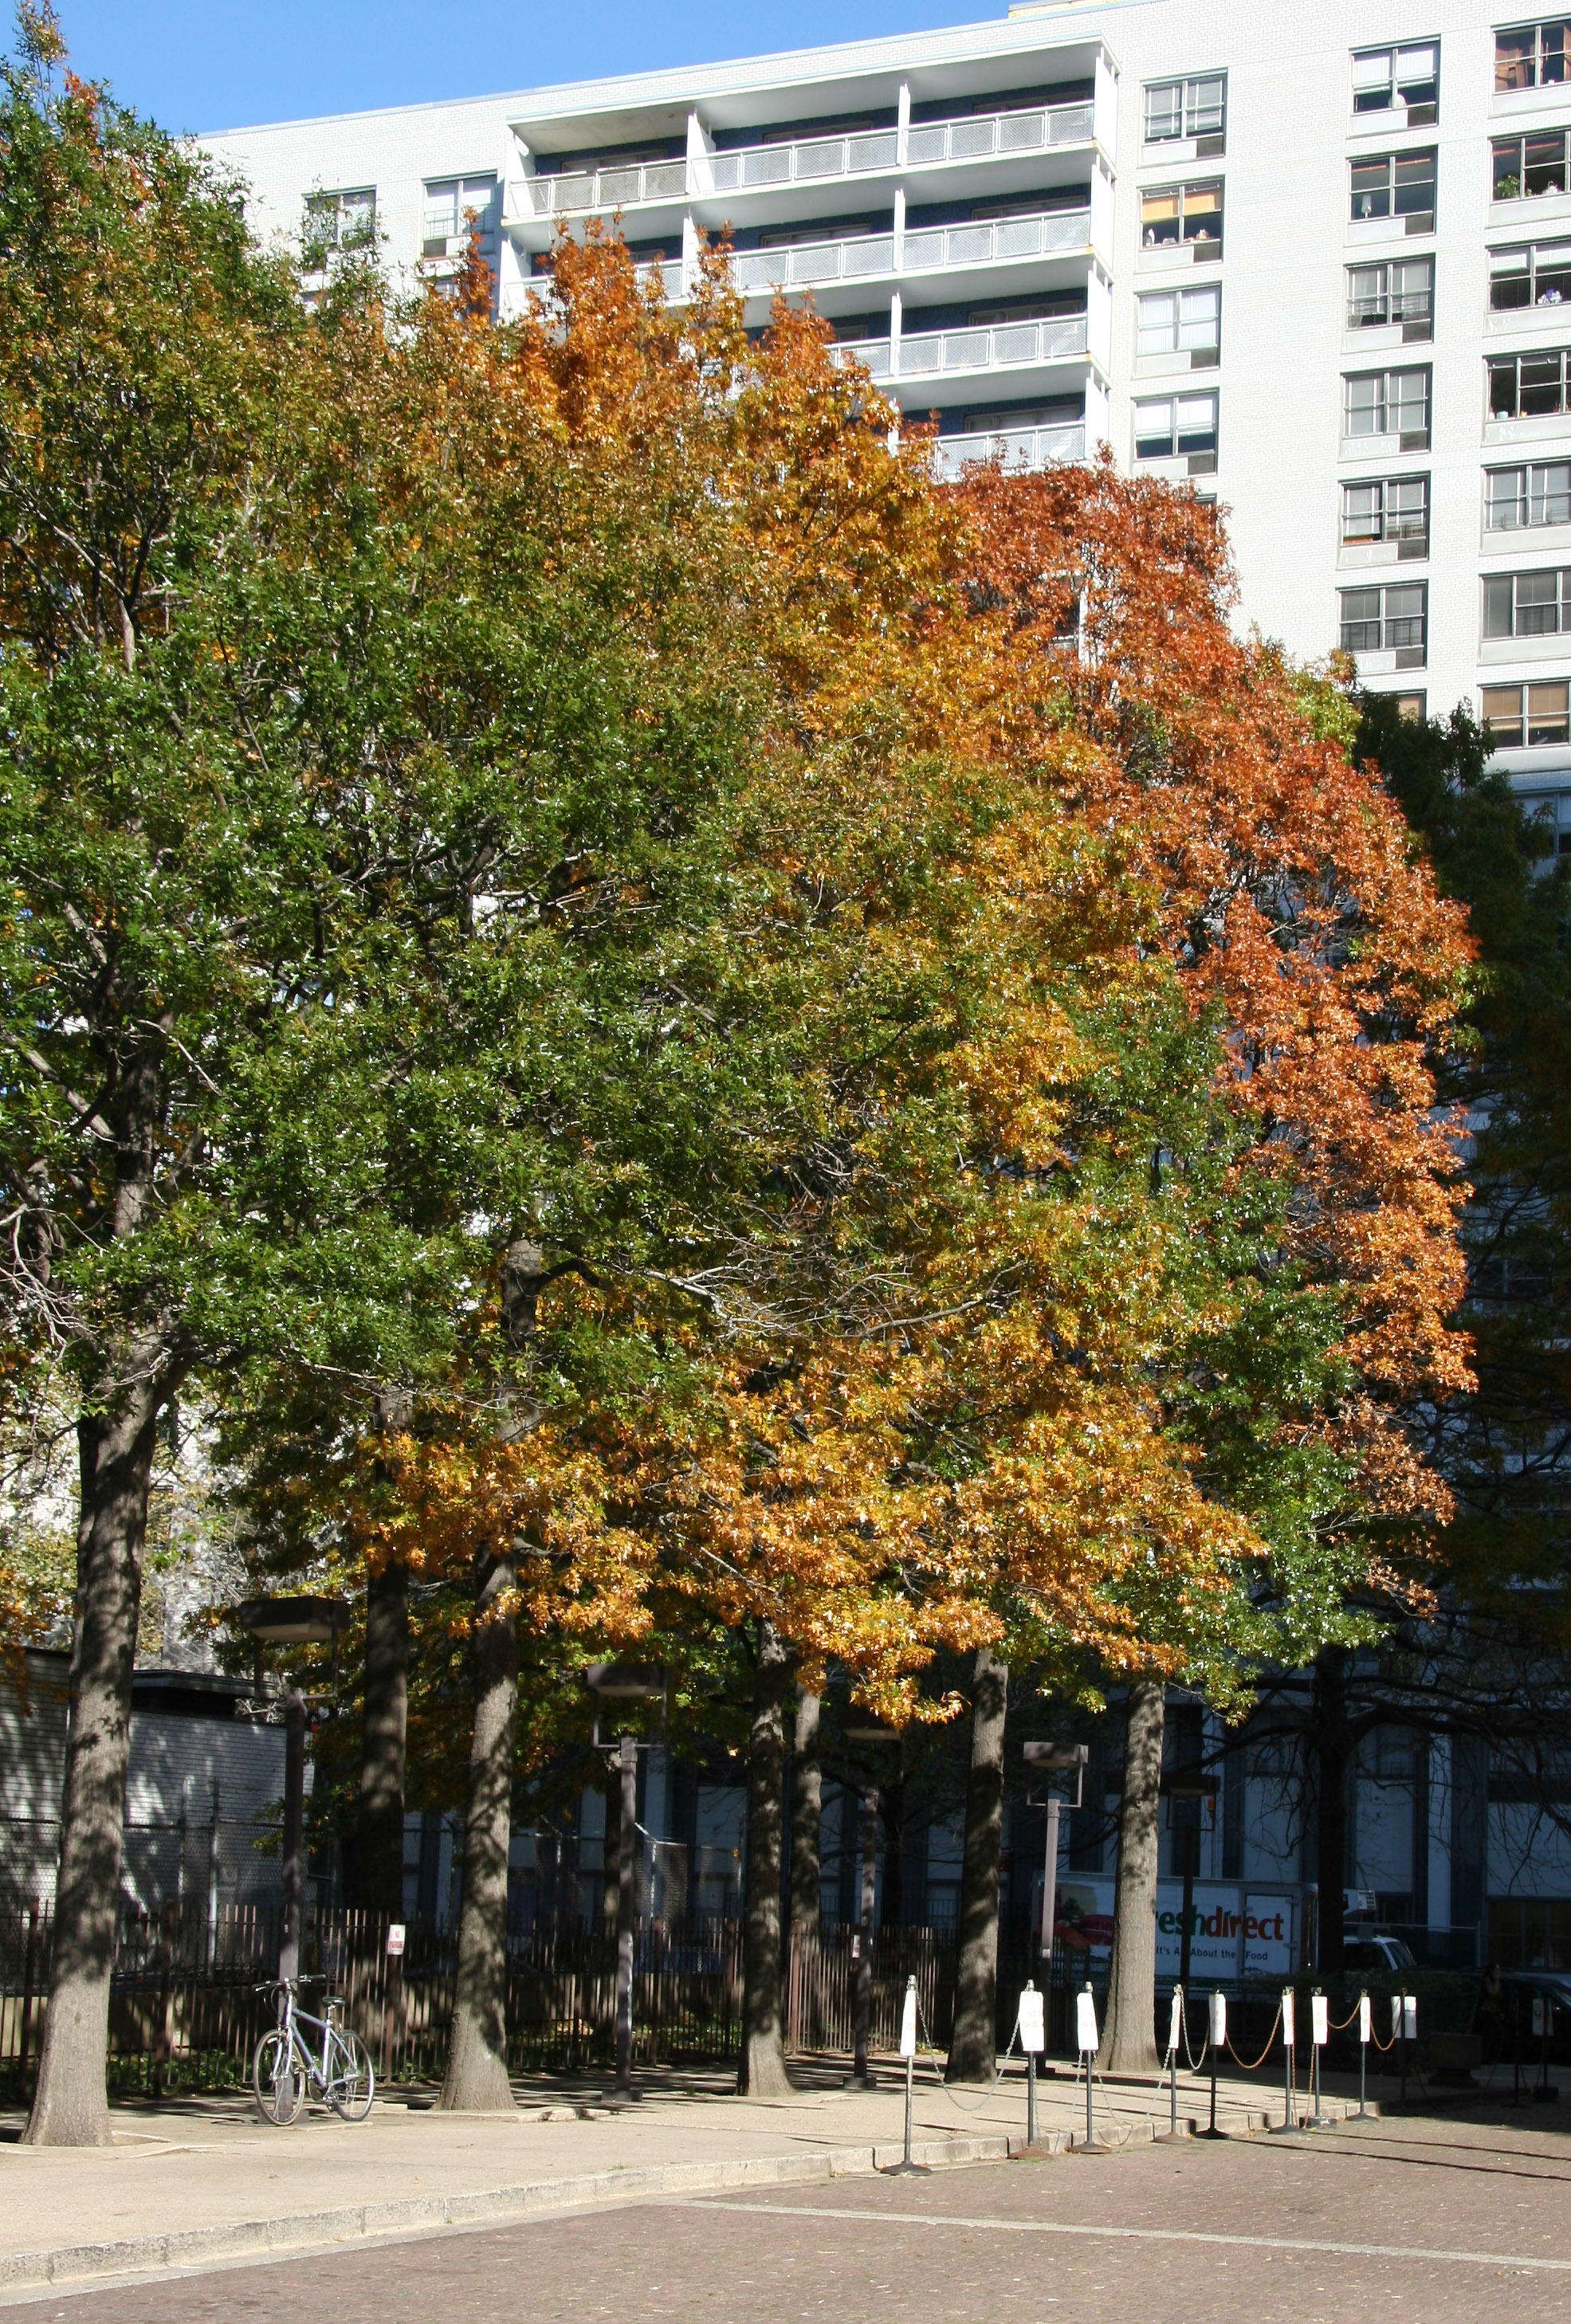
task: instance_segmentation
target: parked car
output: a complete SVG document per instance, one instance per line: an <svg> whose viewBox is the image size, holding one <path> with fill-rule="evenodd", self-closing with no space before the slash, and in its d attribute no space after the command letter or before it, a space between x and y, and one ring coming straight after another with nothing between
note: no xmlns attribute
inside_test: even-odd
<svg viewBox="0 0 1571 2324"><path fill-rule="evenodd" d="M1401 1939L1363 1929L1344 1931L1344 1965L1345 1971L1373 1971L1400 1979L1416 1969L1419 1966L1410 1950Z"/></svg>

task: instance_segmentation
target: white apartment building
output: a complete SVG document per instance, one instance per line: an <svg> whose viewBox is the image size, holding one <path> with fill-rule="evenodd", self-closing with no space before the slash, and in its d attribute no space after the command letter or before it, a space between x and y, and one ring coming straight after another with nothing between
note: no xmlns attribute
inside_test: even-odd
<svg viewBox="0 0 1571 2324"><path fill-rule="evenodd" d="M777 288L810 297L909 415L937 413L946 466L1000 448L1011 463L1079 459L1104 440L1129 469L1193 481L1225 507L1242 585L1241 617L1305 657L1347 646L1365 682L1441 715L1461 700L1490 718L1503 765L1571 844L1571 20L1530 18L1474 0L1333 0L1309 12L1277 0L1031 0L1002 22L504 96L237 131L201 141L245 180L257 228L337 242L372 225L394 271L451 275L472 215L494 262L504 315L545 281L558 229L618 217L633 251L681 300L700 235L731 231L750 321L763 324Z"/></svg>

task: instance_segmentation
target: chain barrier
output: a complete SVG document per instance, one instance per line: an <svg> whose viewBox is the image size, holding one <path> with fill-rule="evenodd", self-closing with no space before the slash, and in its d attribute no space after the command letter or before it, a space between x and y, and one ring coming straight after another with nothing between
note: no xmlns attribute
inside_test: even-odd
<svg viewBox="0 0 1571 2324"><path fill-rule="evenodd" d="M1186 1992L1180 2012L1180 2020L1185 2052L1190 2071L1198 2074L1210 2048L1209 2020L1198 2061L1194 2055L1190 2046L1187 2024L1188 1996Z"/></svg>
<svg viewBox="0 0 1571 2324"><path fill-rule="evenodd" d="M1355 2001L1354 2008L1347 2019L1343 2021L1334 2021L1327 2019L1328 2032L1337 2032L1349 2029L1356 2021L1359 2014L1358 2005Z"/></svg>
<svg viewBox="0 0 1571 2324"><path fill-rule="evenodd" d="M919 1988L916 1995L918 2014L929 2063L929 2069L938 2089L956 2110L966 2116L975 2116L981 2112L1002 2080L1019 2034L1019 2011L1008 2045L990 2083L986 2085L976 2104L968 2105L957 2098L934 2061L947 2058L933 2040Z"/></svg>
<svg viewBox="0 0 1571 2324"><path fill-rule="evenodd" d="M1399 2036L1394 2031L1389 2041L1382 2042L1375 2029L1372 2007L1372 2010L1371 2040L1377 2052L1387 2053L1395 2049Z"/></svg>
<svg viewBox="0 0 1571 2324"><path fill-rule="evenodd" d="M1234 2046L1231 2034L1225 2035L1225 2046L1228 2052L1243 2071L1252 2072L1258 2070L1265 2062L1272 2048L1282 2020L1282 2010L1280 2003L1265 2045L1258 2058L1252 2061L1247 2061L1241 2058Z"/></svg>

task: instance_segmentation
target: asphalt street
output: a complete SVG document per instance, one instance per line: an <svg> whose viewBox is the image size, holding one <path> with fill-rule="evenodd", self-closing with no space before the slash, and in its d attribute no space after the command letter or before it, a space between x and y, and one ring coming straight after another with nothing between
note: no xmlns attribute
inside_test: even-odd
<svg viewBox="0 0 1571 2324"><path fill-rule="evenodd" d="M1509 2113L1387 2121L1311 2137L1132 2146L1124 2153L946 2171L930 2177L848 2181L826 2188L605 2208L504 2228L396 2242L72 2294L51 2291L21 2312L66 2324L227 2324L297 2309L343 2324L555 2324L588 2319L714 2319L714 2323L967 2324L997 2319L1161 2319L1161 2324L1342 2324L1342 2319L1532 2323L1571 2317L1571 2139L1553 2120Z"/></svg>

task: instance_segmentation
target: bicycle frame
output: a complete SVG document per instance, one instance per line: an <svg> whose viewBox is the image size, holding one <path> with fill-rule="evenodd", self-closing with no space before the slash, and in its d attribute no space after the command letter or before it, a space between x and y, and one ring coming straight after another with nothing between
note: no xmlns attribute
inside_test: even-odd
<svg viewBox="0 0 1571 2324"><path fill-rule="evenodd" d="M342 2058L346 2069L353 2070L353 2055L340 2038L337 2013L340 2005L334 1999L327 2003L328 2016L319 2017L299 2007L292 1983L284 1987L285 2007L282 2029L291 2054L303 2065L310 2085L319 2096L326 2090L331 2078L331 2062L335 2051ZM310 2045L300 2030L302 2025L317 2029L321 2035L319 2061L312 2052Z"/></svg>

